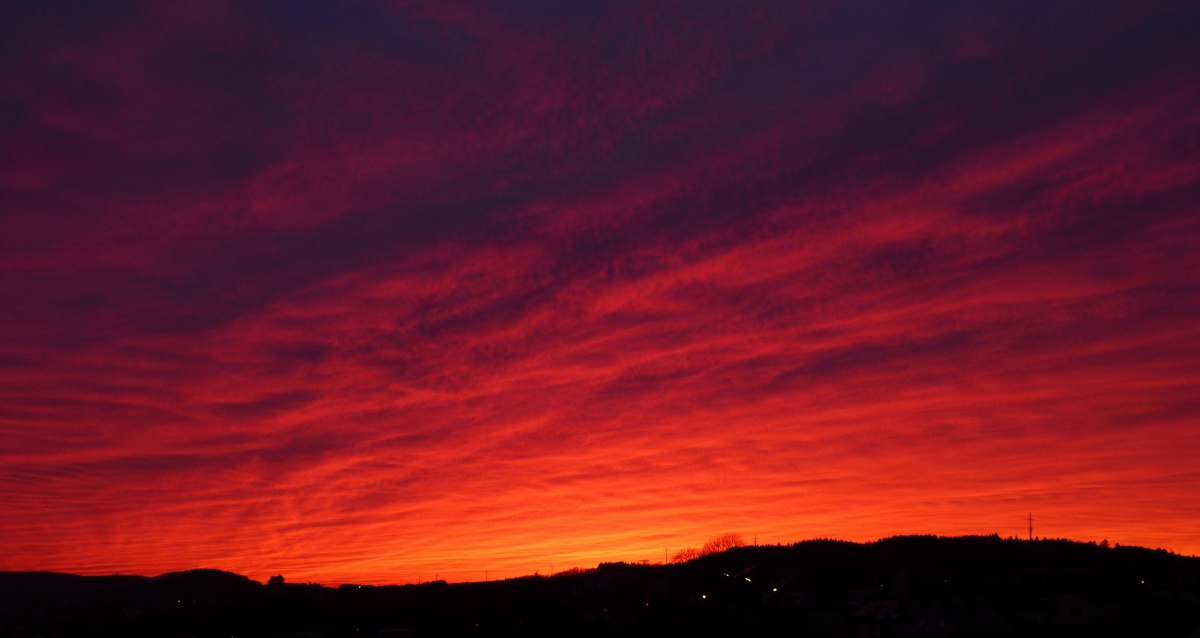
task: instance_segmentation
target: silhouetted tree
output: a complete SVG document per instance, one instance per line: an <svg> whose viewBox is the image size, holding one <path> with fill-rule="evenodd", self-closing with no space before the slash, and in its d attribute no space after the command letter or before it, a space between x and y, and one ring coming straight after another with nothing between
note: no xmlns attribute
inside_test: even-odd
<svg viewBox="0 0 1200 638"><path fill-rule="evenodd" d="M267 584L271 586L278 586L284 584L284 577L281 575L277 575L270 577Z"/></svg>
<svg viewBox="0 0 1200 638"><path fill-rule="evenodd" d="M674 553L671 557L671 562L676 563L683 563L698 558L703 555L699 549L693 548L684 548Z"/></svg>
<svg viewBox="0 0 1200 638"><path fill-rule="evenodd" d="M729 549L745 546L745 541L739 534L733 533L727 533L707 541L700 550L702 555L708 555L723 552Z"/></svg>

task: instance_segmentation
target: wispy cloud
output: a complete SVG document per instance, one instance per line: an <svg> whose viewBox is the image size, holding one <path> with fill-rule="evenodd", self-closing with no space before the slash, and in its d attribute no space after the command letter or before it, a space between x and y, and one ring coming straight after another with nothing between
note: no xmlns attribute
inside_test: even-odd
<svg viewBox="0 0 1200 638"><path fill-rule="evenodd" d="M1198 11L1184 4L1074 9L836 7L812 12L747 14L715 7L383 6L132 5L88 14L48 5L16 14L0 37L0 187L6 231L0 236L0 491L0 568L152 573L201 566L333 583L501 577L616 559L648 559L728 530L774 542L828 535L860 540L898 533L1020 533L1031 509L1043 534L1199 551L1194 500L1200 304L1196 83Z"/></svg>

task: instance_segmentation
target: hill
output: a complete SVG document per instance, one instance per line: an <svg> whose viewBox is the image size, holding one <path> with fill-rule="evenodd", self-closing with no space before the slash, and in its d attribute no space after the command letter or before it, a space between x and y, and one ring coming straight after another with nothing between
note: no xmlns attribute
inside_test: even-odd
<svg viewBox="0 0 1200 638"><path fill-rule="evenodd" d="M894 537L867 544L818 539L785 546L741 547L674 565L601 564L595 569L482 583L326 587L275 583L264 585L238 575L212 570L195 570L150 578L130 576L87 577L45 573L0 573L0 636L513 636L546 635L608 636L761 635L832 636L1200 636L1200 559L1136 547L1109 547L1061 540L1023 541L990 537Z"/></svg>

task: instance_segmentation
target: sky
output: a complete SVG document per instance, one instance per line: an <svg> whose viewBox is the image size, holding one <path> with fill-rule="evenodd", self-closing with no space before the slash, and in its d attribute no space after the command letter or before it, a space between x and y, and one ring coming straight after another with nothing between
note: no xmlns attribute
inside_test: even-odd
<svg viewBox="0 0 1200 638"><path fill-rule="evenodd" d="M0 570L149 574L203 567L319 584L490 580L622 560L651 560L730 531L762 544L828 537L864 542L900 534L1027 536L1030 514L1036 535L1200 552L1200 65L1200 7L1193 2L811 2L740 8L724 2L43 2L7 6L0 39Z"/></svg>

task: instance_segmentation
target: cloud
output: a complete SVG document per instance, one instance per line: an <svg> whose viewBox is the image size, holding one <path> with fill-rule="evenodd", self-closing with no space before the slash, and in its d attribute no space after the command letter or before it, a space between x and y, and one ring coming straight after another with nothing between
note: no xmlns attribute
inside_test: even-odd
<svg viewBox="0 0 1200 638"><path fill-rule="evenodd" d="M737 531L774 543L826 535L862 540L898 533L1019 533L1030 509L1048 534L1198 551L1188 497L1199 479L1181 451L1194 448L1197 283L1196 160L1194 9L1187 6L897 9L885 6L733 13L721 7L404 5L159 7L134 3L88 15L53 7L17 15L20 37L2 38L0 184L7 230L0 239L0 474L0 509L24 514L0 526L0 569L159 573L200 565L330 583L502 577L617 559L655 559L663 546L695 545L715 533Z"/></svg>

